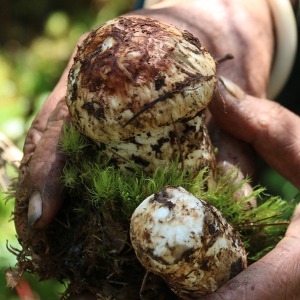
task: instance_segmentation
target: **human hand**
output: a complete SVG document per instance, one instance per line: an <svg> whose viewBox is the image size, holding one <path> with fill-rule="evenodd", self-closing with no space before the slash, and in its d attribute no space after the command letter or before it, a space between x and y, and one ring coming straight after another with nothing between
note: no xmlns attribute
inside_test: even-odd
<svg viewBox="0 0 300 300"><path fill-rule="evenodd" d="M220 65L219 73L227 76L232 79L236 79L239 84L250 93L261 97L265 94L268 75L272 57L273 40L271 19L265 1L256 1L259 8L254 11L249 3L239 6L235 0L228 4L220 0L216 0L209 3L205 1L193 1L174 7L163 7L148 11L143 10L133 14L147 16L171 23L179 27L190 31L200 38L215 57L220 57L230 52L236 57L234 63L226 62ZM59 83L37 116L28 134L24 149L25 157L23 161L23 168L24 172L19 178L28 202L28 225L24 218L19 218L17 213L15 218L19 236L22 236L22 231L30 226L37 228L44 228L49 224L59 209L63 198L61 186L58 181L65 159L59 152L57 147L63 123L62 116L68 119L68 113L65 103L66 80L68 71L67 67ZM238 162L249 161L242 151L240 156L236 158ZM255 61L252 57L259 53L259 57ZM253 32L249 33L248 27L254 28ZM223 160L228 161L232 159L225 156ZM215 4L220 4L217 10ZM258 38L263 31L263 37ZM235 140L235 143L241 143Z"/></svg>
<svg viewBox="0 0 300 300"><path fill-rule="evenodd" d="M296 115L275 102L246 95L240 88L226 78L221 78L218 88L220 93L216 93L210 105L212 113L221 127L234 136L252 145L257 153L261 155L270 165L299 189L300 185L299 179L300 171L300 144L299 140L300 130L300 118ZM214 293L199 299L208 300L237 300L242 299L261 300L300 299L300 270L299 266L300 256L300 206L298 205L285 236L272 251L228 282Z"/></svg>

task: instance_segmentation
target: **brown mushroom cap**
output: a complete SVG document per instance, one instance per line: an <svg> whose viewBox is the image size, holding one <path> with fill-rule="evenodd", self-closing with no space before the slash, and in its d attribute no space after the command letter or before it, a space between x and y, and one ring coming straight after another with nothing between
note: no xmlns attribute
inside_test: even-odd
<svg viewBox="0 0 300 300"><path fill-rule="evenodd" d="M67 100L73 124L84 134L96 141L107 143L125 141L141 132L147 132L157 128L177 122L189 120L206 107L211 99L216 83L216 63L209 53L201 44L198 39L192 36L189 32L180 30L175 27L149 18L126 17L120 17L106 23L92 31L80 46L69 74ZM129 121L136 116L135 120Z"/></svg>

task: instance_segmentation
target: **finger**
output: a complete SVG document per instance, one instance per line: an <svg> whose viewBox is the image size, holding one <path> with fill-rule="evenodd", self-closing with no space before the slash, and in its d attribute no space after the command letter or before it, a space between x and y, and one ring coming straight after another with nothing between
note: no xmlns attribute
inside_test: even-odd
<svg viewBox="0 0 300 300"><path fill-rule="evenodd" d="M300 118L296 115L275 102L269 100L256 98L245 94L239 87L227 79L221 77L222 83L219 79L218 89L210 105L210 110L222 129L239 139L251 144L259 155L270 165L299 189L300 185L299 177L300 173Z"/></svg>
<svg viewBox="0 0 300 300"><path fill-rule="evenodd" d="M234 189L248 178L254 179L255 175L255 171L256 171L254 158L253 153L249 147L249 145L237 140L223 132L221 132L221 140L217 143L218 147L218 152L216 156L217 160L217 165L220 175L223 176L230 174L229 178L232 182ZM251 182L245 182L234 195L234 199L238 200L250 196L253 192ZM256 199L252 198L248 203L253 207L256 207Z"/></svg>
<svg viewBox="0 0 300 300"><path fill-rule="evenodd" d="M299 218L289 226L288 232L297 234L298 235L287 234L285 238L269 253L261 259L249 267L220 288L214 293L198 299L205 300L238 300L242 299L261 300L271 300L300 299L300 247L299 224ZM296 210L296 215L300 215L300 205Z"/></svg>
<svg viewBox="0 0 300 300"><path fill-rule="evenodd" d="M217 167L219 172L223 177L230 173L231 174L230 178L234 180L233 186L235 187L238 185L248 177L254 180L256 171L256 165L253 150L248 144L231 136L223 131L217 124L216 122L210 114L205 116L208 121L207 126L212 143L215 149L216 155ZM243 197L249 196L253 191L251 183L247 182L235 193L235 199L240 199ZM250 203L252 206L256 206L256 199L252 199Z"/></svg>
<svg viewBox="0 0 300 300"><path fill-rule="evenodd" d="M41 138L29 163L29 167L26 168L24 178L21 187L25 192L29 201L28 206L28 225L40 228L47 226L57 213L62 203L62 188L59 181L65 161L65 157L59 150L59 140L62 133L63 122L63 117L68 121L69 114L64 97L58 103L56 107L50 115L45 131ZM20 232L22 226L26 226L25 220L16 220L16 224L17 232Z"/></svg>

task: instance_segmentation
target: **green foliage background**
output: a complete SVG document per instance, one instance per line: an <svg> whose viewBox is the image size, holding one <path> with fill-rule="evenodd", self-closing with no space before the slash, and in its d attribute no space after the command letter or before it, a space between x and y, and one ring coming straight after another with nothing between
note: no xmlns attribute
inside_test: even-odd
<svg viewBox="0 0 300 300"><path fill-rule="evenodd" d="M0 23L0 130L22 149L26 132L37 112L55 85L67 63L79 37L92 28L133 8L135 0L5 0L1 0ZM0 226L2 234L0 234L0 300L4 299L11 300L19 299L16 292L6 288L4 270L9 266L14 266L16 258L6 251L6 239L14 246L17 246L13 222L7 222L10 218L10 213L13 209L13 202L9 202L5 207L4 200L5 195L0 190ZM297 194L297 189L258 159L260 167L260 176L259 181L262 185L267 186L270 193L280 196L289 201ZM299 100L300 96L299 89L299 55L298 57L293 75L286 88L277 100L297 113L300 113ZM24 276L29 282L36 295L36 299L59 299L55 291L60 291L64 288L52 281L41 284L37 283L38 279L30 276Z"/></svg>

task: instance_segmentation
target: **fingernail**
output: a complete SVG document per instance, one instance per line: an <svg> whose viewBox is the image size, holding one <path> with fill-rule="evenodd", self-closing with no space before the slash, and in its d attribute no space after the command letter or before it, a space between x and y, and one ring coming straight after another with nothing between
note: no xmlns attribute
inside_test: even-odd
<svg viewBox="0 0 300 300"><path fill-rule="evenodd" d="M42 200L40 192L36 191L32 193L29 199L28 212L28 223L31 228L42 215Z"/></svg>
<svg viewBox="0 0 300 300"><path fill-rule="evenodd" d="M230 80L222 76L219 76L219 79L222 83L228 92L233 95L236 99L241 100L245 98L245 92L238 86Z"/></svg>

